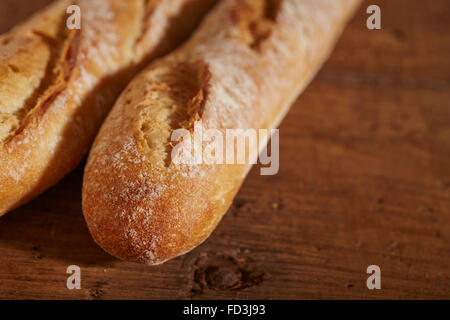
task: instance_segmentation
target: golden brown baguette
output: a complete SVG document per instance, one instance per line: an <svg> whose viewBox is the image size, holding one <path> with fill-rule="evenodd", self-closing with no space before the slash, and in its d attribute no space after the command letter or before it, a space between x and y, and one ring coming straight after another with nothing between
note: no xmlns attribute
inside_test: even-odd
<svg viewBox="0 0 450 320"><path fill-rule="evenodd" d="M76 167L88 150L102 122L121 91L139 68L155 58L167 53L181 43L199 23L204 15L218 0L77 0L59 0L9 32L0 37L0 215L24 203L56 183L66 174ZM65 12L71 4L79 5L81 10L81 29L70 30L65 26L69 15Z"/></svg>
<svg viewBox="0 0 450 320"><path fill-rule="evenodd" d="M229 207L251 166L247 165L199 165L175 164L171 159L171 134L175 129L184 128L191 130L193 121L202 120L204 129L249 128L276 128L296 97L316 73L329 54L335 42L360 0L225 0L209 15L191 39L177 51L151 65L133 80L121 96L103 125L91 151L85 171L83 187L83 212L91 233L98 244L109 253L119 258L153 265L162 263L194 248L209 236Z"/></svg>

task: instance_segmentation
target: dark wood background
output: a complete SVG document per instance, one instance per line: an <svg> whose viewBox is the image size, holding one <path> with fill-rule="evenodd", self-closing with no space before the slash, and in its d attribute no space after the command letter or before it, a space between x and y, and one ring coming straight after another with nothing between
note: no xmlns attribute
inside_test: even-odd
<svg viewBox="0 0 450 320"><path fill-rule="evenodd" d="M275 299L331 298L335 299L450 298L450 20L450 4L448 0L423 1L419 0L366 1L343 36L330 60L293 107L281 126L281 169L277 176L260 176L258 167L253 169L228 213L210 239L192 252L158 267L151 267L118 261L101 250L92 240L83 219L80 204L82 166L55 187L27 205L0 218L0 298L55 299L208 299L212 298ZM4 32L50 0L2 0L0 6L0 31ZM365 27L366 9L369 4L379 4L382 9L382 31L370 31ZM382 273L382 289L371 291L366 288L366 268L371 264L380 265ZM66 287L66 268L73 264L82 267L82 289L70 291Z"/></svg>

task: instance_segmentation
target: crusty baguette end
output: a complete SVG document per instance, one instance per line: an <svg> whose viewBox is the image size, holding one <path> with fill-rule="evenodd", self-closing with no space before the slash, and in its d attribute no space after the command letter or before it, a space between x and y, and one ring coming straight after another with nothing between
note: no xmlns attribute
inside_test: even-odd
<svg viewBox="0 0 450 320"><path fill-rule="evenodd" d="M153 265L162 263L194 248L209 236L229 207L250 168L250 165L175 164L171 159L171 132L180 128L191 130L193 121L201 120L205 129L249 129L276 128L293 101L314 75L328 56L334 44L360 0L224 0L206 19L196 33L182 48L151 65L131 82L118 101L103 126L92 148L85 171L83 187L83 211L90 231L97 243L109 253L119 258Z"/></svg>

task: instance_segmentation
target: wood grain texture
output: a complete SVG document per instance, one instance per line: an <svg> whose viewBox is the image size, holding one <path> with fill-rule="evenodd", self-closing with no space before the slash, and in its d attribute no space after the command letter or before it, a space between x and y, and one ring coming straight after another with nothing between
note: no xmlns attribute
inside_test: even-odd
<svg viewBox="0 0 450 320"><path fill-rule="evenodd" d="M252 170L230 210L210 239L191 253L155 268L115 260L95 245L88 232L81 213L81 196L82 166L56 186L32 202L0 219L0 299L220 299L295 299L328 298L335 299L450 298L450 62L447 55L450 50L450 6L447 0L436 0L431 4L420 0L366 1L343 36L330 60L293 107L280 128L281 157L279 175L260 177L258 167ZM48 1L1 1L0 8L0 32L5 30ZM369 31L365 26L365 8L375 2L382 8L382 31ZM380 265L382 272L382 290L371 291L366 288L366 267L373 264ZM82 268L82 289L70 291L66 287L66 268L73 263Z"/></svg>

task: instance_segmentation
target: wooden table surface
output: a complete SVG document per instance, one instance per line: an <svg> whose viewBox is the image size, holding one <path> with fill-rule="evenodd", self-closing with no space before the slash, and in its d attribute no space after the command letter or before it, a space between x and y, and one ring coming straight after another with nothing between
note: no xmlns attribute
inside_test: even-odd
<svg viewBox="0 0 450 320"><path fill-rule="evenodd" d="M192 252L160 266L152 267L119 261L105 253L93 242L83 219L80 205L82 174L82 166L56 186L32 202L0 218L0 298L61 299L290 299L329 298L333 299L450 298L450 4L448 0L385 0L365 2L345 32L330 60L295 104L280 127L280 173L275 176L260 176L257 166L251 171L232 207L210 239ZM50 0L2 0L0 7L0 33L4 31ZM370 31L365 27L367 5L377 3L382 8L382 30ZM68 290L66 286L68 265L80 265L82 274L82 290ZM368 290L366 285L368 265L378 265L381 269L381 290ZM223 281L210 279L213 272L223 275Z"/></svg>

